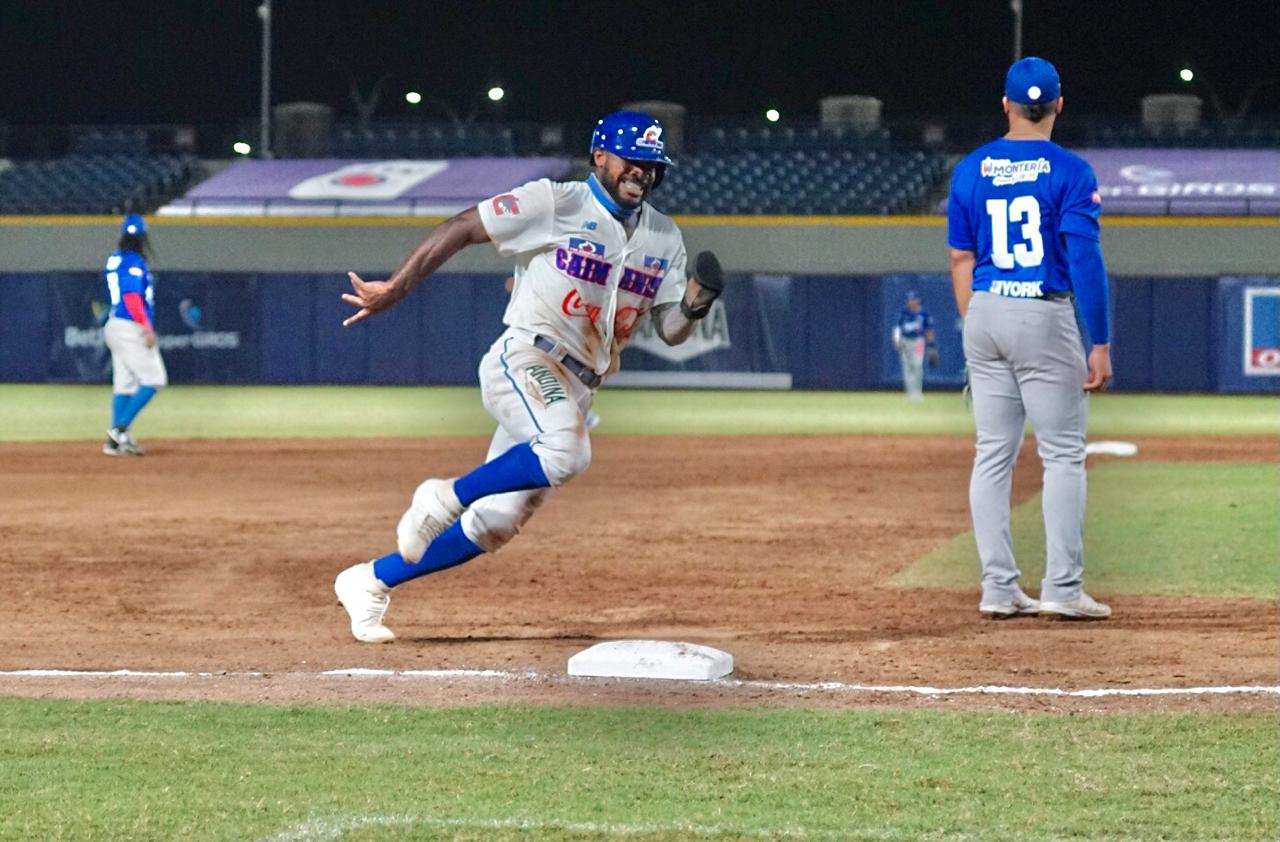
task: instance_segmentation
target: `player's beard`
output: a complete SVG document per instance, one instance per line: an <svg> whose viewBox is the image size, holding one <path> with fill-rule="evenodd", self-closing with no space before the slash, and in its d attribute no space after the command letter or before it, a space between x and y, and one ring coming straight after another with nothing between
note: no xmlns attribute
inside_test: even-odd
<svg viewBox="0 0 1280 842"><path fill-rule="evenodd" d="M641 196L637 199L633 199L622 194L619 183L620 179L616 178L606 170L601 170L598 176L600 183L619 206L626 209L633 209L639 207L652 191L652 178L647 185L642 181L627 179L641 188Z"/></svg>

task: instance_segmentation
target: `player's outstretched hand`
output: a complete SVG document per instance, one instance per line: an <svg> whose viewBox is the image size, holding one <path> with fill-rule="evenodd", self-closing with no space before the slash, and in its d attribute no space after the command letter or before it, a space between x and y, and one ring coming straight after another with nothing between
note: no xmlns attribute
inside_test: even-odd
<svg viewBox="0 0 1280 842"><path fill-rule="evenodd" d="M399 299L390 283L385 281L365 281L352 271L348 275L355 293L345 293L341 296L344 301L359 308L358 312L343 321L343 326L350 326L363 320L394 305Z"/></svg>
<svg viewBox="0 0 1280 842"><path fill-rule="evenodd" d="M1098 345L1093 347L1088 356L1088 377L1084 385L1085 391L1102 391L1108 387L1112 379L1112 368L1109 350L1109 345Z"/></svg>

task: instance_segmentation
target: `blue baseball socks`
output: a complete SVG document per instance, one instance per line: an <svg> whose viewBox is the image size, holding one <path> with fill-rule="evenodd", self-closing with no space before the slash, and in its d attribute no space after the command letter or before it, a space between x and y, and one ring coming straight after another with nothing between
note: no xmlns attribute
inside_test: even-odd
<svg viewBox="0 0 1280 842"><path fill-rule="evenodd" d="M494 494L552 486L530 443L522 443L512 447L494 459L454 481L454 492L463 506L469 506L480 498Z"/></svg>
<svg viewBox="0 0 1280 842"><path fill-rule="evenodd" d="M454 481L454 491L463 506L469 506L480 498L494 494L551 486L539 459L527 442L511 448L491 461L484 464ZM394 587L412 579L462 564L482 554L484 550L467 538L459 520L432 542L418 563L408 563L396 552L375 560L373 567L375 577L388 587Z"/></svg>
<svg viewBox="0 0 1280 842"><path fill-rule="evenodd" d="M133 395L117 394L113 395L112 406L112 427L119 430L126 430L137 416L157 392L155 388L141 385Z"/></svg>

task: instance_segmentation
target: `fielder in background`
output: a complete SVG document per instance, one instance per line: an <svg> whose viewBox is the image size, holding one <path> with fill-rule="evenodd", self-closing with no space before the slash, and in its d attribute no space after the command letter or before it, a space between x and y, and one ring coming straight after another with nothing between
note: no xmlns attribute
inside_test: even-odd
<svg viewBox="0 0 1280 842"><path fill-rule="evenodd" d="M112 419L102 451L108 456L142 456L144 451L129 432L131 424L159 389L167 385L167 373L158 347L154 324L154 279L147 263L149 240L147 227L143 216L131 214L125 218L117 249L107 260L103 273L110 299L109 316L104 329L104 338L112 357L113 386Z"/></svg>
<svg viewBox="0 0 1280 842"><path fill-rule="evenodd" d="M484 464L456 479L428 479L417 488L397 527L397 552L346 569L335 579L335 592L348 613L354 638L373 643L392 641L394 633L383 623L391 589L418 577L459 565L508 543L552 491L586 470L591 458L588 418L596 391L618 368L619 356L640 319L652 318L658 335L671 346L687 340L723 289L723 271L710 251L698 254L692 276L686 279L686 253L679 228L645 201L673 162L665 154L660 122L640 112L615 112L598 121L589 148L591 175L582 182L534 181L484 201L437 226L387 281L365 281L350 272L353 291L342 298L360 309L343 323L350 326L392 306L464 247L489 242L515 262L513 290L503 319L507 327L479 364L479 378L483 405L498 423Z"/></svg>
<svg viewBox="0 0 1280 842"><path fill-rule="evenodd" d="M927 310L923 308L920 296L914 291L908 291L906 302L892 333L893 344L900 358L904 390L909 401L918 402L924 399L923 388L924 364L927 357L930 368L936 368L940 362L933 327L933 321Z"/></svg>
<svg viewBox="0 0 1280 842"><path fill-rule="evenodd" d="M1104 390L1111 381L1109 283L1100 247L1100 202L1095 174L1085 161L1049 140L1062 104L1058 71L1047 60L1031 57L1016 62L1007 72L1004 103L1009 133L966 156L953 171L949 204L949 239L952 281L959 312L964 319L963 343L970 374L977 443L970 488L970 506L982 573L981 614L996 618L1039 613L1079 619L1106 619L1111 609L1083 591L1083 531L1086 497L1085 455L1088 392ZM1047 544L1046 570L1037 602L1022 591L1009 533L1011 475L1029 419L1044 468L1042 502Z"/></svg>

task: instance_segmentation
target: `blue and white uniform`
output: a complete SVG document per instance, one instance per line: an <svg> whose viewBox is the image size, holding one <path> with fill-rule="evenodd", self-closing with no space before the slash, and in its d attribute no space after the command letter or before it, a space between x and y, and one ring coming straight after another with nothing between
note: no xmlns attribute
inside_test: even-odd
<svg viewBox="0 0 1280 842"><path fill-rule="evenodd" d="M903 308L893 331L893 343L899 354L903 379L904 389L909 400L916 401L923 401L923 376L926 345L932 338L933 321L929 313L922 306L914 312L908 307ZM907 300L916 300L916 295L910 294Z"/></svg>
<svg viewBox="0 0 1280 842"><path fill-rule="evenodd" d="M141 449L128 433L129 426L158 389L167 385L167 373L154 334L154 278L143 255L131 247L146 240L146 225L141 216L131 215L126 218L122 232L121 247L108 258L103 273L110 304L109 318L104 328L104 340L112 356L113 386L112 423L103 451L109 455L141 455Z"/></svg>
<svg viewBox="0 0 1280 842"><path fill-rule="evenodd" d="M1052 603L1072 603L1083 595L1083 526L1086 492L1085 476L1087 345L1109 343L1108 280L1099 250L1101 205L1094 172L1084 160L1046 139L998 139L981 147L958 163L952 177L948 216L950 247L974 253L973 292L964 321L964 350L970 374L977 443L969 497L982 570L983 610L1023 600L1009 529L1011 480L1027 420L1032 424L1044 470L1043 506L1047 541L1047 565L1040 596L1043 611ZM1061 92L1056 71L1043 59L1025 59L1011 67L1005 93L1011 102L1053 107Z"/></svg>
<svg viewBox="0 0 1280 842"><path fill-rule="evenodd" d="M480 226L501 255L514 260L513 286L504 317L506 327L479 364L482 403L498 424L483 465L454 480L429 479L419 486L397 529L397 552L343 571L335 581L335 592L350 616L353 636L363 642L388 642L395 636L383 623L390 590L415 578L461 564L509 543L551 492L587 469L592 456L588 417L597 389L618 369L620 355L640 321L683 302L688 287L685 245L676 223L646 202L623 209L593 174L585 181L566 183L536 180L482 201L476 209ZM599 122L590 148L653 167L655 187L670 159L665 156L661 124L646 114L616 111Z"/></svg>

